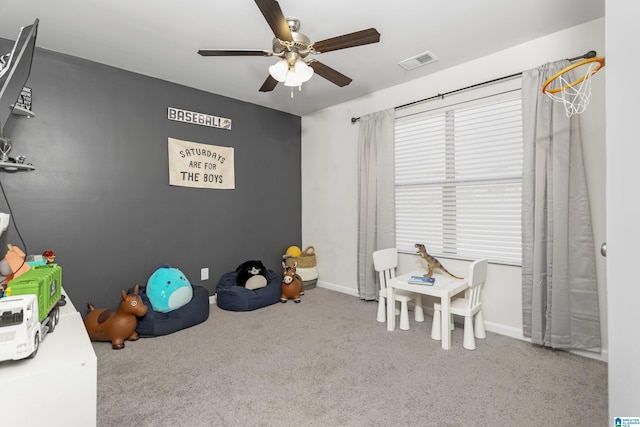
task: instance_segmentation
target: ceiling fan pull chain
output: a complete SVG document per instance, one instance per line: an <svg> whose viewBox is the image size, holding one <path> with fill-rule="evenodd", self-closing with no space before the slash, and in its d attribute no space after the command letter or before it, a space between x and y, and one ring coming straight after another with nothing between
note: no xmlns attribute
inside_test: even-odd
<svg viewBox="0 0 640 427"><path fill-rule="evenodd" d="M294 91L293 90L293 86L291 86L291 92L290 96L292 100L294 96L293 95ZM298 87L298 91L301 92L302 88L302 84L301 83Z"/></svg>

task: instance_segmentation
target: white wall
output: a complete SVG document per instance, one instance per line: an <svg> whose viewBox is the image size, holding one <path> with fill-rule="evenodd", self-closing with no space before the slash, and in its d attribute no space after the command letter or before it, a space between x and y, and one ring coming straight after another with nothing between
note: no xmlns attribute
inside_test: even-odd
<svg viewBox="0 0 640 427"><path fill-rule="evenodd" d="M590 50L596 50L599 55L604 55L604 18L583 25L558 32L471 62L302 117L302 232L303 246L314 244L318 258L319 285L357 296L356 271L357 247L357 149L358 125L351 124L351 118L404 104L463 87L530 69L554 60L582 55ZM593 99L587 111L581 116L587 177L592 206L596 250L604 240L605 220L604 72L606 68L593 77ZM520 268L491 264L489 268L487 281L483 294L483 310L488 330L520 338L522 337ZM596 255L604 349L607 345L606 333L607 329L605 273L604 258ZM467 263L455 260L439 259L450 271L466 276ZM416 256L402 255L398 272L405 272L416 267Z"/></svg>
<svg viewBox="0 0 640 427"><path fill-rule="evenodd" d="M633 71L640 68L640 58L633 50L631 41L640 40L640 27L637 20L640 15L640 3L623 0L606 0L607 92L606 98L607 182L607 207L609 212L607 222L607 270L609 317L609 418L612 426L614 417L640 417L640 394L637 389L640 382L640 337L638 332L639 316L640 286L632 267L637 265L639 257L640 228L638 224L637 196L639 192L640 172L638 161L640 157L640 142L637 134L639 89Z"/></svg>

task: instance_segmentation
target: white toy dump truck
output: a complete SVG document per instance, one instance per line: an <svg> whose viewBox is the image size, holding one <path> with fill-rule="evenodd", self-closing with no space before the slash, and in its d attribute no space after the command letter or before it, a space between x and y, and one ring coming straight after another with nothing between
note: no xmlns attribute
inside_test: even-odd
<svg viewBox="0 0 640 427"><path fill-rule="evenodd" d="M0 298L0 361L7 360L17 360L34 357L38 350L40 343L47 333L53 332L59 320L59 306L65 304L61 294L62 284L62 275L61 268L56 264L48 264L34 267L17 278L10 281L8 285L11 289L11 296Z"/></svg>

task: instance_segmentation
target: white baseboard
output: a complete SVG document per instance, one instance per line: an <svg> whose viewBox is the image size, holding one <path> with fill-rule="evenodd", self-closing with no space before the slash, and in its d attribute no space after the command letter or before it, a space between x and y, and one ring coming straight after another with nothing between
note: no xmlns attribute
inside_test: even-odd
<svg viewBox="0 0 640 427"><path fill-rule="evenodd" d="M586 351L576 350L571 350L570 352L581 356L601 361L607 363L608 363L608 351L607 349L603 349L600 354Z"/></svg>
<svg viewBox="0 0 640 427"><path fill-rule="evenodd" d="M209 305L216 304L217 298L217 294L214 294L209 296Z"/></svg>
<svg viewBox="0 0 640 427"><path fill-rule="evenodd" d="M324 281L322 281L318 280L317 285L319 287L320 287L335 291L350 295L352 296L359 297L359 295L357 289L355 289L349 288Z"/></svg>
<svg viewBox="0 0 640 427"><path fill-rule="evenodd" d="M485 320L484 324L486 330L492 332L517 339L526 341L530 342L530 340L524 337L521 329L492 322L487 321Z"/></svg>

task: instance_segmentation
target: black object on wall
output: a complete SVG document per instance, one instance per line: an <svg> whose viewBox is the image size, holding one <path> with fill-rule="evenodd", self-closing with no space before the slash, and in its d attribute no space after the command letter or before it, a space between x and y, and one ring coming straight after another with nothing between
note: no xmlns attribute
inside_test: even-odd
<svg viewBox="0 0 640 427"><path fill-rule="evenodd" d="M97 307L116 308L121 292L137 284L143 286L156 268L165 262L181 270L194 285L205 286L213 295L219 277L247 260L260 259L269 268L278 271L282 255L288 246L301 243L301 122L300 117L38 48L28 86L32 88L35 118L12 116L4 131L13 143L12 156L22 155L36 167L34 171L0 172L0 179L12 211L12 221L7 232L7 242L21 247L22 242L14 226L15 222L29 254L39 254L48 249L54 251L63 270L63 285L77 309L84 315L86 303L90 301ZM235 148L235 189L230 191L169 186L167 142L168 137L206 144ZM232 129L228 130L170 121L166 118L168 106L232 119ZM200 268L209 268L209 281L200 281ZM0 198L0 211L8 212L6 201ZM11 43L0 38L0 52Z"/></svg>

